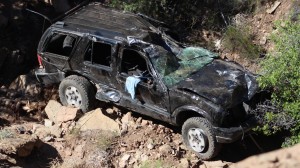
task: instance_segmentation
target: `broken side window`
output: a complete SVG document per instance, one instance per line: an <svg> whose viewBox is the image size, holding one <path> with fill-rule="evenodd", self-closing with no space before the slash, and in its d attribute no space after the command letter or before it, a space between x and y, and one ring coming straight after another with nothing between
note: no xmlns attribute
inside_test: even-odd
<svg viewBox="0 0 300 168"><path fill-rule="evenodd" d="M146 61L137 51L128 49L124 49L123 52L121 66L121 73L124 73L128 75L129 76L135 75L138 76L142 76L146 75L147 72L148 74L148 70Z"/></svg>
<svg viewBox="0 0 300 168"><path fill-rule="evenodd" d="M75 45L75 44L77 37L74 35L68 35L64 34L54 33L50 38L50 39L47 45L44 50L46 52L47 52L59 55L68 56L70 55Z"/></svg>
<svg viewBox="0 0 300 168"><path fill-rule="evenodd" d="M109 44L98 42L91 42L88 46L86 51L85 54L84 59L85 61L89 61L93 63L93 64L97 64L105 66L110 66L111 62L111 45Z"/></svg>
<svg viewBox="0 0 300 168"><path fill-rule="evenodd" d="M121 74L125 77L126 77L125 87L125 91L126 91L130 94L132 99L135 99L135 91L138 83L143 82L141 83L147 84L146 86L150 87L153 83L153 79L151 74L149 73L146 59L138 52L134 50L126 49L123 50L121 65Z"/></svg>

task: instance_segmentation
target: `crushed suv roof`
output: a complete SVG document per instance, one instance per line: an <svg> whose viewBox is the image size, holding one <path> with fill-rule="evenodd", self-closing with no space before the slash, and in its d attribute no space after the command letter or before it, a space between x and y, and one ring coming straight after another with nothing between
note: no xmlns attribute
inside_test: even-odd
<svg viewBox="0 0 300 168"><path fill-rule="evenodd" d="M116 37L121 37L126 39L129 36L133 36L137 37L141 39L145 38L151 30L150 28L151 24L150 24L137 15L125 12L117 11L104 6L99 3L92 3L83 7L74 14L69 16L64 19L64 27L67 28L77 30L84 32L106 37L112 38Z"/></svg>

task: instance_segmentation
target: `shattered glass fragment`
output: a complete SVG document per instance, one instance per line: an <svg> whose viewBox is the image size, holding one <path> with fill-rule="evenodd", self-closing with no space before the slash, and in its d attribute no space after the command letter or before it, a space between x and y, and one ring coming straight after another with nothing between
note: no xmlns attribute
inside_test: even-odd
<svg viewBox="0 0 300 168"><path fill-rule="evenodd" d="M177 58L172 57L172 55L166 55L168 56L154 58L153 61L154 65L156 66L163 78L164 83L168 86L172 86L177 83L186 78L192 73L197 71L206 65L210 63L216 58L218 58L218 55L203 48L199 47L187 47L182 50L176 57Z"/></svg>

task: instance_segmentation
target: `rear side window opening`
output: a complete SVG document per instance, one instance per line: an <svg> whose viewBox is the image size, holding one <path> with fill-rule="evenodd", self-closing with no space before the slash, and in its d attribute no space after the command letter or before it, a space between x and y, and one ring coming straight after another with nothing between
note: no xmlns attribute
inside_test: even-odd
<svg viewBox="0 0 300 168"><path fill-rule="evenodd" d="M70 56L71 53L74 48L75 44L77 40L77 37L74 35L68 35L64 34L54 33L51 37L49 41L44 50L46 52L55 54L60 55L66 56Z"/></svg>
<svg viewBox="0 0 300 168"><path fill-rule="evenodd" d="M88 46L84 57L84 61L88 61L92 63L92 64L96 64L108 67L110 67L111 61L111 53L112 55L111 48L112 48L110 44L103 43L99 42L91 42Z"/></svg>

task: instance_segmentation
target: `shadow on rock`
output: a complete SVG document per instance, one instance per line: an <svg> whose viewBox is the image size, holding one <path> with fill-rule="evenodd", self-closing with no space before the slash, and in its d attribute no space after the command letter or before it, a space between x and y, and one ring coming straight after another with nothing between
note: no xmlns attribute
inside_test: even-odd
<svg viewBox="0 0 300 168"><path fill-rule="evenodd" d="M11 123L7 120L2 118L0 118L0 127L9 126L10 124Z"/></svg>
<svg viewBox="0 0 300 168"><path fill-rule="evenodd" d="M218 157L215 159L222 160L229 162L237 162L242 160L250 156L259 154L275 150L281 148L285 136L282 135L286 133L281 133L275 135L269 136L252 134L247 136L245 136L244 140L234 142L234 143L230 144L226 144L224 145L222 150Z"/></svg>
<svg viewBox="0 0 300 168"><path fill-rule="evenodd" d="M53 159L54 160L61 161L61 157L56 149L52 146L46 143L43 143L40 148L37 148L32 151L31 155L25 158L21 158L17 160L17 164L15 165L25 168L38 168L51 167Z"/></svg>

